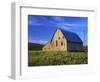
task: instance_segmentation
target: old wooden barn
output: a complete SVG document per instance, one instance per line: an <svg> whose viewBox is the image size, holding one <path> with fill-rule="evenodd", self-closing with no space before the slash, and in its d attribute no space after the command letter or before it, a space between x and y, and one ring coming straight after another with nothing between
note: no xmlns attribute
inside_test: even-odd
<svg viewBox="0 0 100 82"><path fill-rule="evenodd" d="M56 30L53 35L51 40L41 49L44 51L81 51L83 47L83 43L79 36L75 33L74 32L70 32L60 28L56 29Z"/></svg>

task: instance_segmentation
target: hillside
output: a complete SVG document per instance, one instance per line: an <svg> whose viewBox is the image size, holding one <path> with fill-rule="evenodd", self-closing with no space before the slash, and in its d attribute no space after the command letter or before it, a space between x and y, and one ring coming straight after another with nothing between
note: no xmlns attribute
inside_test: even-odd
<svg viewBox="0 0 100 82"><path fill-rule="evenodd" d="M28 50L42 50L42 48L44 45L43 44L33 43L28 43Z"/></svg>

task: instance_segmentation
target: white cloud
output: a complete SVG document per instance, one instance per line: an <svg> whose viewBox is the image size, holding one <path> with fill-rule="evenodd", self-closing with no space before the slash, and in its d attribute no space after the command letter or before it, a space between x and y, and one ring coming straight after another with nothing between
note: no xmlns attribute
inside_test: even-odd
<svg viewBox="0 0 100 82"><path fill-rule="evenodd" d="M45 40L31 40L30 42L34 43L45 44L49 41Z"/></svg>
<svg viewBox="0 0 100 82"><path fill-rule="evenodd" d="M54 16L56 17L52 17L53 20L57 22L64 22L65 21L63 17L58 17Z"/></svg>
<svg viewBox="0 0 100 82"><path fill-rule="evenodd" d="M62 22L64 23L58 23L57 22L56 27L61 28L67 30L71 29L72 25L73 24L66 23Z"/></svg>
<svg viewBox="0 0 100 82"><path fill-rule="evenodd" d="M29 23L29 25L33 25L31 26L36 25L45 25L43 23L39 23L35 21L30 20Z"/></svg>

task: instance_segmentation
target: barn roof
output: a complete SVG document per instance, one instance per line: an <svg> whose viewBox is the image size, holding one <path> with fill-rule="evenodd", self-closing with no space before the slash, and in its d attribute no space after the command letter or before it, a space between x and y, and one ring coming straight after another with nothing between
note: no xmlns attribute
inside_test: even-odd
<svg viewBox="0 0 100 82"><path fill-rule="evenodd" d="M67 41L71 42L82 43L83 43L79 36L75 33L74 32L70 32L60 28L60 29Z"/></svg>

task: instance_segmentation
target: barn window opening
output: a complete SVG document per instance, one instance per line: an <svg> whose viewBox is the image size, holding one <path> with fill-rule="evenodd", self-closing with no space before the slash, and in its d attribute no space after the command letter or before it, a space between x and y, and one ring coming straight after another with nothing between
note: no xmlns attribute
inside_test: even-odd
<svg viewBox="0 0 100 82"><path fill-rule="evenodd" d="M61 42L61 46L63 46L63 42Z"/></svg>
<svg viewBox="0 0 100 82"><path fill-rule="evenodd" d="M58 45L58 41L56 39L56 48Z"/></svg>

